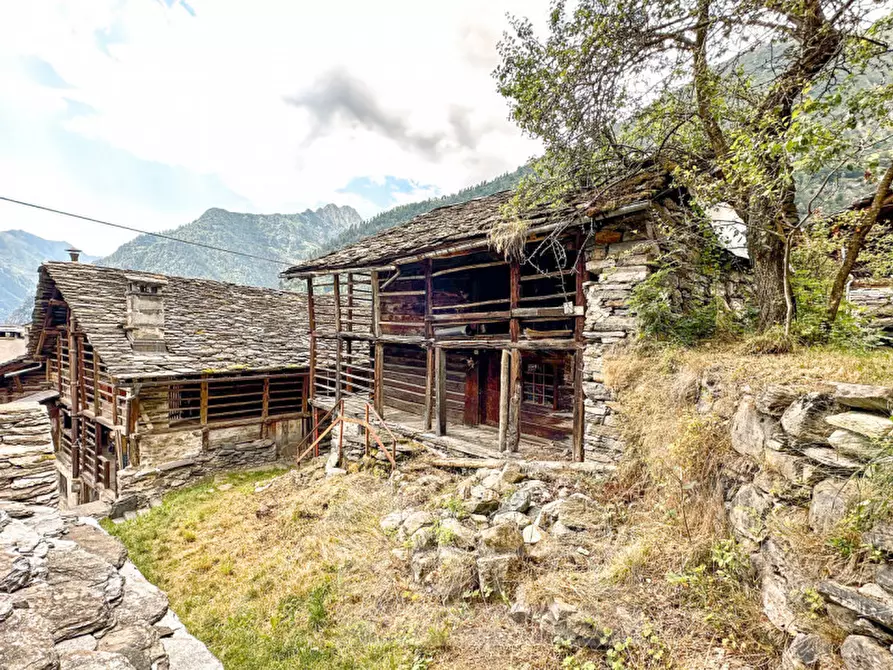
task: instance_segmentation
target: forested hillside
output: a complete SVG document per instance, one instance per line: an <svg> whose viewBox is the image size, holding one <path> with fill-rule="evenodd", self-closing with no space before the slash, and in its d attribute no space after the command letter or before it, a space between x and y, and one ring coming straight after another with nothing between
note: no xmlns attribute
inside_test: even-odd
<svg viewBox="0 0 893 670"><path fill-rule="evenodd" d="M330 204L315 211L307 210L301 213L260 215L230 212L219 208L211 208L195 221L166 233L178 238L273 259L281 259L284 264L318 254L321 249L333 236L363 220L353 208ZM242 284L272 287L280 285L278 275L285 265L251 259L148 235L140 235L97 263L101 265L176 275L205 278Z"/></svg>

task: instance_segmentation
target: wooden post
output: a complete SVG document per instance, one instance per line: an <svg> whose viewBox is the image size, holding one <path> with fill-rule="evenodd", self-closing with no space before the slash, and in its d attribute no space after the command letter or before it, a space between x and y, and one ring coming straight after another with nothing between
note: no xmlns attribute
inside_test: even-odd
<svg viewBox="0 0 893 670"><path fill-rule="evenodd" d="M335 363L336 367L335 372L335 398L336 402L340 401L342 396L342 346L343 342L339 334L335 340L336 344L336 359Z"/></svg>
<svg viewBox="0 0 893 670"><path fill-rule="evenodd" d="M578 231L576 237L578 254L575 271L575 306L582 307L585 314L585 297L583 284L585 280L586 268L585 254L582 246L584 242L582 232ZM582 336L585 324L585 316L581 314L575 317L575 321L574 336L576 341L581 342L584 336Z"/></svg>
<svg viewBox="0 0 893 670"><path fill-rule="evenodd" d="M313 278L308 276L307 281L308 311L308 321L310 345L309 376L309 396L311 399L315 397L315 380L316 358L316 351L317 345L315 333L315 308L313 292Z"/></svg>
<svg viewBox="0 0 893 670"><path fill-rule="evenodd" d="M520 424L520 415L522 394L521 373L522 369L521 360L521 350L513 349L511 353L510 375L509 386L510 390L508 414L508 422L506 442L507 451L515 452L519 450L520 435L521 431Z"/></svg>
<svg viewBox="0 0 893 670"><path fill-rule="evenodd" d="M379 286L379 273L373 270L370 274L372 305L372 334L377 338L381 336L380 321L380 309Z"/></svg>
<svg viewBox="0 0 893 670"><path fill-rule="evenodd" d="M336 334L340 334L342 330L341 303L340 290L340 275L336 273L337 274L332 275L333 279L333 294L335 310L334 314L335 322L335 328Z"/></svg>
<svg viewBox="0 0 893 670"><path fill-rule="evenodd" d="M79 404L77 364L77 341L74 334L74 320L70 310L68 310L68 329L69 351L68 359L69 371L69 390L71 405L71 421L70 436L72 447L78 442L78 420Z"/></svg>
<svg viewBox="0 0 893 670"><path fill-rule="evenodd" d="M425 430L432 430L434 410L434 380L435 374L433 345L426 346L426 375L425 398Z"/></svg>
<svg viewBox="0 0 893 670"><path fill-rule="evenodd" d="M370 449L369 419L369 405L367 402L365 405L365 416L364 439L364 455L369 457Z"/></svg>
<svg viewBox="0 0 893 670"><path fill-rule="evenodd" d="M380 342L376 342L375 347L375 351L373 389L373 406L376 412L384 419L383 370L384 345Z"/></svg>
<svg viewBox="0 0 893 670"><path fill-rule="evenodd" d="M511 354L510 350L502 350L501 355L499 415L499 441L498 443L500 452L507 451L507 432L508 428L510 380Z"/></svg>
<svg viewBox="0 0 893 670"><path fill-rule="evenodd" d="M435 365L436 429L436 435L441 436L446 435L447 422L446 411L446 353L441 347L434 347Z"/></svg>
<svg viewBox="0 0 893 670"><path fill-rule="evenodd" d="M338 446L338 465L340 465L342 461L343 457L343 435L345 427L344 421L341 421L339 433ZM342 399L340 402L339 419L343 419L344 415L344 402Z"/></svg>
<svg viewBox="0 0 893 670"><path fill-rule="evenodd" d="M583 349L577 349L574 354L574 400L573 423L573 460L579 462L583 462L585 457L584 453L585 405L585 400L583 394Z"/></svg>
<svg viewBox="0 0 893 670"><path fill-rule="evenodd" d="M433 284L432 269L433 261L427 258L424 263L425 299L425 336L428 340L433 338L433 324L432 320L433 306Z"/></svg>
<svg viewBox="0 0 893 670"><path fill-rule="evenodd" d="M60 396L62 395L62 335L61 332L57 335L57 369L56 367L57 375L57 390Z"/></svg>
<svg viewBox="0 0 893 670"><path fill-rule="evenodd" d="M265 424L269 414L269 404L270 382L269 376L265 376L263 382L262 409L262 420L265 426Z"/></svg>
<svg viewBox="0 0 893 670"><path fill-rule="evenodd" d="M520 302L520 262L516 259L512 259L510 266L510 309L515 310L519 308ZM514 316L510 321L510 337L512 342L517 342L520 337L520 319Z"/></svg>
<svg viewBox="0 0 893 670"><path fill-rule="evenodd" d="M203 376L200 388L200 422L203 427L207 425L208 421L208 409L209 387L207 378Z"/></svg>
<svg viewBox="0 0 893 670"><path fill-rule="evenodd" d="M101 413L100 400L101 396L100 389L98 358L95 349L93 352L93 367L94 399L94 414L98 417Z"/></svg>

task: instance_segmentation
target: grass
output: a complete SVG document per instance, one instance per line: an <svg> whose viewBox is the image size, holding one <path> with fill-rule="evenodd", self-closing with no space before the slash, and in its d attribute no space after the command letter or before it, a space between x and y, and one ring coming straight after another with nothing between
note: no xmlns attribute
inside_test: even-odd
<svg viewBox="0 0 893 670"><path fill-rule="evenodd" d="M108 524L107 529L125 543L132 559L148 579L167 592L172 606L192 633L208 645L229 670L281 670L298 668L419 670L439 668L513 667L552 668L558 662L549 642L519 630L501 605L461 603L444 607L439 599L413 588L409 572L390 554L395 544L378 528L379 519L395 507L394 487L387 479L360 471L334 479L301 478L301 471L269 471L231 475L170 494L152 512L120 525ZM255 485L272 481L271 487L255 493ZM233 485L225 491L218 488L225 482ZM270 514L255 514L264 505Z"/></svg>

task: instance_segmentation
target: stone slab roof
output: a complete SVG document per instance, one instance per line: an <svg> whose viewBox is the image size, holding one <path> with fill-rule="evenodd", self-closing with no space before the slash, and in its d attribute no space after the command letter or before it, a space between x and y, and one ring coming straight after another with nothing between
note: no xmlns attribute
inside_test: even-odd
<svg viewBox="0 0 893 670"><path fill-rule="evenodd" d="M32 356L54 288L58 289L87 338L108 368L110 375L117 380L241 370L264 370L308 365L309 345L306 299L302 294L200 279L161 275L69 262L47 262L40 267L29 350ZM166 281L163 289L166 353L135 353L125 332L127 278L133 276Z"/></svg>
<svg viewBox="0 0 893 670"><path fill-rule="evenodd" d="M513 191L503 191L493 195L438 208L329 254L294 266L282 274L287 277L310 271L368 267L387 264L408 257L484 238L495 225L505 220L504 207L509 204L513 195ZM649 202L667 189L669 179L664 172L646 171L634 177L619 181L605 188L581 190L569 196L561 206L541 205L527 210L522 218L533 226L566 220L571 226L585 223L588 217L596 217L638 202Z"/></svg>

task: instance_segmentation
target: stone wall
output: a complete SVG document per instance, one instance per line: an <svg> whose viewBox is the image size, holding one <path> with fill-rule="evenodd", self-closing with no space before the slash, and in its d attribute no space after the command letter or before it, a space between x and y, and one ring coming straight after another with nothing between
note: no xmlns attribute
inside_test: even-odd
<svg viewBox="0 0 893 670"><path fill-rule="evenodd" d="M672 218L673 212L658 206L653 212L622 219L600 229L594 236L594 244L586 250L589 262L585 265L593 280L584 283L586 304L583 388L585 400L585 419L584 447L585 459L614 464L622 454L623 444L611 406L613 397L603 378L603 358L611 349L633 340L637 334L639 324L636 312L628 305L635 287L647 279L672 254L673 270L666 278L667 297L675 312L717 299L722 300L733 313L743 313L748 282L745 270L730 254L724 254L724 262L730 266L719 278L709 278L700 270L698 249L694 245L683 253L677 249L672 252L661 239L658 222L660 218Z"/></svg>
<svg viewBox="0 0 893 670"><path fill-rule="evenodd" d="M785 656L784 668L836 667L832 658L838 654L847 670L893 669L893 638L893 525L874 509L870 464L888 459L893 442L893 388L831 383L807 390L775 385L741 400L732 421L732 447L743 457L736 472L729 473L728 518L738 540L749 552L761 584L763 608L769 620L792 639ZM841 561L840 573L816 574L817 556L804 555L802 547L814 542L824 547L847 541L855 546L838 545L842 551L870 551L871 561ZM841 631L839 652L833 652L826 633L827 624Z"/></svg>
<svg viewBox="0 0 893 670"><path fill-rule="evenodd" d="M87 517L62 516L56 508L0 503L0 668L7 670L48 670L59 667L86 670L222 670L223 666L200 641L191 636L168 606L167 595L148 582L128 558L124 546Z"/></svg>
<svg viewBox="0 0 893 670"><path fill-rule="evenodd" d="M886 281L854 281L849 288L847 298L852 304L863 310L865 315L869 317L872 323L880 332L887 344L893 344L893 280Z"/></svg>
<svg viewBox="0 0 893 670"><path fill-rule="evenodd" d="M58 500L55 464L50 422L46 409L38 403L11 403L0 406L0 501L16 501L55 506Z"/></svg>

